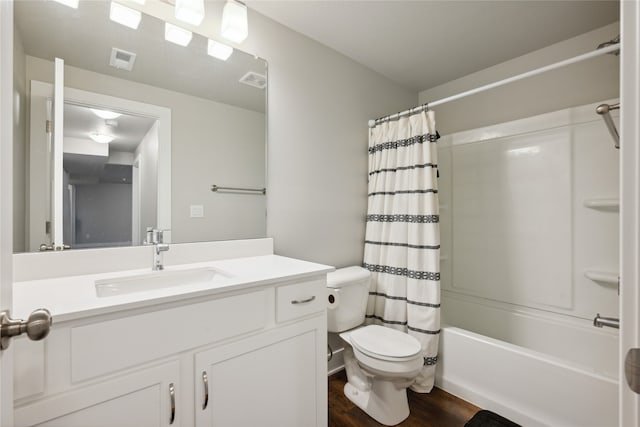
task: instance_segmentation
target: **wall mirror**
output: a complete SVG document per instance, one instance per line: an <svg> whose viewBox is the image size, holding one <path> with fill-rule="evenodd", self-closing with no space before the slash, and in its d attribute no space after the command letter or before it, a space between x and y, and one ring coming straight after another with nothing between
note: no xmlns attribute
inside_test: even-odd
<svg viewBox="0 0 640 427"><path fill-rule="evenodd" d="M36 251L63 244L73 249L137 245L144 244L147 226L169 230L164 236L172 243L254 238L266 236L266 61L235 49L226 61L207 55L208 39L195 33L187 47L165 41L165 22L144 13L136 30L109 20L110 2L82 1L76 10L52 1L28 1L14 4L14 252ZM60 133L61 148L56 152L56 132Z"/></svg>

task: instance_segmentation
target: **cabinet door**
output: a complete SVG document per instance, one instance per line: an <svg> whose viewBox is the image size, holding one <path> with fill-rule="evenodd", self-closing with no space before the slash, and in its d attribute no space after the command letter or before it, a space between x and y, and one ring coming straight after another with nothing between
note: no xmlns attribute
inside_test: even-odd
<svg viewBox="0 0 640 427"><path fill-rule="evenodd" d="M318 357L318 349L322 342L322 328L312 320L273 330L255 337L200 353L196 355L196 423L198 427L211 426L312 427L326 424L326 374L326 361ZM204 372L208 377L208 402L205 409L206 393L202 376Z"/></svg>
<svg viewBox="0 0 640 427"><path fill-rule="evenodd" d="M180 414L175 406L178 401L176 394L180 392L178 380L179 370L179 362L175 361L127 375L70 391L15 408L15 427L26 426L67 427L157 427L179 426ZM172 398L170 391L171 386L175 397ZM172 417L172 406L175 410Z"/></svg>

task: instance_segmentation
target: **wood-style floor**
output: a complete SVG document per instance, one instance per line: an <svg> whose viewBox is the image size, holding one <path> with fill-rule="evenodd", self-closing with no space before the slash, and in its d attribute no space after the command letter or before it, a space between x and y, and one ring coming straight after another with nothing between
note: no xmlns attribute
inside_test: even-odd
<svg viewBox="0 0 640 427"><path fill-rule="evenodd" d="M407 427L462 427L480 408L473 405L439 389L435 388L430 394L415 393L409 390L408 395L409 405L411 413L409 417L398 426ZM328 403L329 411L329 427L378 427L383 425L372 419L344 396L343 390L346 380L346 375L343 370L329 377L329 399Z"/></svg>

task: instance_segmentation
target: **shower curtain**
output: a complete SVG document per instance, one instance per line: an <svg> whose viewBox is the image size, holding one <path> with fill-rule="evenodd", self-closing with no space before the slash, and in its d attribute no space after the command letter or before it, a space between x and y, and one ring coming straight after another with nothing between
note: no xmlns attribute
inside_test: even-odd
<svg viewBox="0 0 640 427"><path fill-rule="evenodd" d="M440 328L440 271L439 264L440 242L437 183L437 136L433 111L427 111L394 121L383 122L369 131L369 147L368 205L363 266L373 273L367 308L367 323L375 323L407 332L421 342L424 364L421 373L411 387L414 391L425 393L431 391L434 383Z"/></svg>

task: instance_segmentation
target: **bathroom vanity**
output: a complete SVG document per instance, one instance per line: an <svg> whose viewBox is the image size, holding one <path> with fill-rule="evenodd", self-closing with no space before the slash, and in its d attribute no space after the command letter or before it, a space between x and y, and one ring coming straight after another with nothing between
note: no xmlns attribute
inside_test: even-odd
<svg viewBox="0 0 640 427"><path fill-rule="evenodd" d="M35 307L45 307L52 312L54 325L45 341L31 342L23 338L13 339L15 359L15 426L93 427L97 426L327 426L326 338L325 285L330 267L272 255L263 255L169 266L164 272L152 273L147 269L81 275L17 282L14 287L14 311L21 316ZM184 285L174 286L172 280L184 281Z"/></svg>

